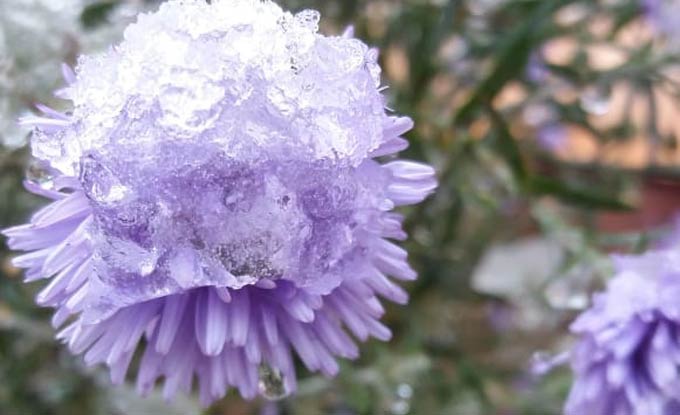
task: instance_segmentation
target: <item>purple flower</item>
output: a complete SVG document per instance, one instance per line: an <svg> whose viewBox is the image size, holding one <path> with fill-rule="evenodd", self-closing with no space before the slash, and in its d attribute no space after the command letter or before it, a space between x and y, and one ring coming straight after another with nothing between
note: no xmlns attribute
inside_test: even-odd
<svg viewBox="0 0 680 415"><path fill-rule="evenodd" d="M666 249L671 249L680 247L680 212L676 212L673 216L664 227L665 227L664 231L658 239L655 244L655 248Z"/></svg>
<svg viewBox="0 0 680 415"><path fill-rule="evenodd" d="M558 151L566 145L568 137L568 132L566 127L562 124L555 122L549 122L539 127L537 134L537 140L540 147L546 151L551 152Z"/></svg>
<svg viewBox="0 0 680 415"><path fill-rule="evenodd" d="M641 0L644 11L648 19L655 29L664 34L672 39L677 39L680 35L680 28L678 28L677 22L680 17L680 1L676 0Z"/></svg>
<svg viewBox="0 0 680 415"><path fill-rule="evenodd" d="M680 394L680 299L680 252L676 250L660 250L649 252L641 256L615 256L616 276L609 282L606 292L595 295L593 306L578 317L571 327L572 332L579 335L580 339L572 352L572 366L575 378L566 406L566 414L616 415L665 415L678 414Z"/></svg>
<svg viewBox="0 0 680 415"><path fill-rule="evenodd" d="M42 185L28 181L27 190L54 200L25 225L5 230L11 249L30 251L13 262L26 270L26 281L51 280L36 298L39 304L56 308L52 324L62 328L58 336L75 353L83 353L87 364L107 363L114 383L122 382L137 350L141 355L137 378L138 392L147 393L162 376L166 399L180 390L190 392L195 375L204 405L224 396L230 386L238 389L243 397L281 397L295 388L294 352L309 369L332 377L338 370L336 357L357 358L358 351L353 338L389 340L391 333L379 320L384 311L378 297L404 304L408 294L390 279L411 280L417 276L407 263L407 252L387 239L404 240L401 215L389 212L393 207L421 202L436 186L433 169L429 165L395 159L382 165L374 158L397 153L408 145L400 136L412 127L412 120L385 114L376 52L350 36L328 37L317 34L319 15L314 10L291 15L272 3L252 0L173 0L162 5L156 14L143 15L125 31L125 40L105 53L80 58L76 73L64 71L69 85L57 94L73 101L73 113L65 115L43 107L44 116L24 120L35 127L31 146L35 157L48 163L54 176Z"/></svg>
<svg viewBox="0 0 680 415"><path fill-rule="evenodd" d="M550 74L550 71L547 66L542 53L540 52L534 52L529 56L529 60L525 71L526 77L531 81L537 83L541 83L545 82Z"/></svg>

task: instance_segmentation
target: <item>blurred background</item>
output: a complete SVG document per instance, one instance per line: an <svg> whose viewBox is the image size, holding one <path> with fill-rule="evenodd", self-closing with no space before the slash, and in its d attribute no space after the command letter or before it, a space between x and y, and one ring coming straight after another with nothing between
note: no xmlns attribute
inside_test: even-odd
<svg viewBox="0 0 680 415"><path fill-rule="evenodd" d="M0 262L0 414L138 415L173 414L351 415L355 414L558 415L572 379L565 366L544 374L552 358L569 348L568 324L610 276L610 252L640 252L648 247L680 242L680 152L676 135L680 130L680 0L280 0L281 5L294 11L311 8L322 11L322 33L337 34L354 24L358 37L379 48L390 108L414 118L417 126L408 136L412 146L403 155L436 165L441 184L439 191L420 206L405 211L410 239L406 244L420 279L408 285L412 301L405 307L389 306L386 321L396 334L390 343L371 341L363 346L360 360L342 363L341 374L333 381L301 371L299 393L278 402L245 402L233 393L209 409L200 409L195 398L179 398L168 406L157 396L141 400L127 387L111 387L104 369L87 368L54 340L47 310L36 308L32 299L40 284L23 285L21 273L10 264L11 254L2 249ZM21 189L24 175L40 181L40 170L32 165L26 145L29 133L16 124L17 118L34 110L36 101L67 110L66 103L53 98L51 92L61 85L60 63L74 64L78 55L104 49L121 38L123 29L140 12L156 9L158 1L130 0L0 0L0 228L20 223L45 202Z"/></svg>

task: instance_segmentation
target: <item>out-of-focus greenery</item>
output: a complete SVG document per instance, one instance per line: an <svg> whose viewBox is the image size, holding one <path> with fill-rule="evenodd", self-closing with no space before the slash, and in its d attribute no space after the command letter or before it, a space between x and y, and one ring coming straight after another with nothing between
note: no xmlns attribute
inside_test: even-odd
<svg viewBox="0 0 680 415"><path fill-rule="evenodd" d="M111 387L102 368L89 369L53 340L48 311L34 307L32 298L42 283L22 284L20 272L10 265L11 253L2 252L0 272L0 414L129 414L344 414L558 415L571 378L565 367L539 379L528 371L535 352L558 353L569 348L568 323L588 301L589 293L601 286L610 271L606 253L611 250L637 251L652 243L675 207L672 194L677 185L676 142L672 121L677 99L677 49L645 17L640 0L287 0L279 3L292 10L314 8L323 11L322 32L336 34L352 23L359 37L380 48L390 108L416 119L405 156L436 165L441 185L437 193L420 206L404 210L411 239L406 244L420 279L408 285L412 300L408 306L388 306L386 321L395 334L389 343L371 341L363 346L360 360L342 363L341 375L331 381L302 371L298 394L278 402L244 402L235 394L203 411L190 396L166 405L156 396L141 400L127 387ZM43 201L21 190L21 181L30 158L13 120L39 99L64 106L48 96L59 83L59 64L120 39L123 27L139 11L153 9L157 2L137 0L2 0L0 18L0 124L6 145L0 152L0 227L23 222Z"/></svg>

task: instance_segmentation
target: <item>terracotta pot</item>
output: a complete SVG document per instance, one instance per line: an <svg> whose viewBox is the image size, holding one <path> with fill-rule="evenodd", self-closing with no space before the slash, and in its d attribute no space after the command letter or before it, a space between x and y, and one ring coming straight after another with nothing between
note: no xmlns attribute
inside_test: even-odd
<svg viewBox="0 0 680 415"><path fill-rule="evenodd" d="M651 175L644 178L640 191L641 193L638 208L631 212L602 212L597 215L597 228L605 232L628 232L653 229L669 223L680 211L680 181Z"/></svg>

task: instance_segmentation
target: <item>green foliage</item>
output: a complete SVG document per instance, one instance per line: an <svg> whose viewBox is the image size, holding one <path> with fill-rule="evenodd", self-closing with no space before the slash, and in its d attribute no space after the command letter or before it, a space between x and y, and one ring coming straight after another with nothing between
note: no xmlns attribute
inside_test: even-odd
<svg viewBox="0 0 680 415"><path fill-rule="evenodd" d="M87 28L93 28L105 23L109 15L118 4L118 1L114 0L108 0L106 1L101 1L92 4L85 7L80 17L82 24Z"/></svg>

